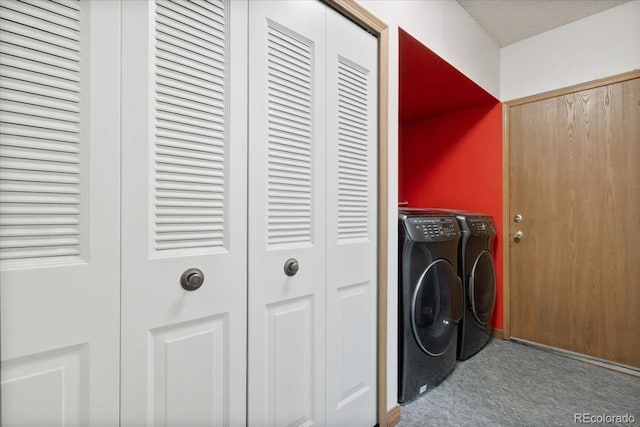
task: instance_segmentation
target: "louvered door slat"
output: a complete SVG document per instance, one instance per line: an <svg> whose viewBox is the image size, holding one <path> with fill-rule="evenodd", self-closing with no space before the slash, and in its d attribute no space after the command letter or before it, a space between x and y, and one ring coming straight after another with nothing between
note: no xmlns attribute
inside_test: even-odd
<svg viewBox="0 0 640 427"><path fill-rule="evenodd" d="M338 63L338 221L338 241L368 238L368 171L370 166L368 155L369 134L368 111L368 71L343 58L339 58Z"/></svg>
<svg viewBox="0 0 640 427"><path fill-rule="evenodd" d="M24 184L4 183L0 183L0 191L3 191L15 193L18 192L29 193L34 191L33 185ZM36 191L42 192L62 194L79 194L79 190L74 188L70 188L66 186L47 185Z"/></svg>
<svg viewBox="0 0 640 427"><path fill-rule="evenodd" d="M186 117L192 117L223 124L224 122L221 117L223 115L224 109L213 105L197 104L181 98L170 96L166 96L159 92L156 99L158 100L157 111L183 115ZM186 111L188 111L188 115L186 115Z"/></svg>
<svg viewBox="0 0 640 427"><path fill-rule="evenodd" d="M184 2L179 5L197 14L203 14L210 20L218 22L221 26L225 26L225 18L224 9L221 4L215 2L204 1L200 1L196 2Z"/></svg>
<svg viewBox="0 0 640 427"><path fill-rule="evenodd" d="M208 10L204 9L198 10L198 2L190 1L185 2L166 2L162 4L162 8L158 10L158 14L171 17L171 19L184 25L198 32L223 39L225 23L224 18L224 14L208 13L202 14ZM203 36L204 40L208 37Z"/></svg>
<svg viewBox="0 0 640 427"><path fill-rule="evenodd" d="M153 246L156 252L191 250L214 251L224 247L226 243L226 204L227 122L225 102L226 96L225 13L221 3L183 2L157 1L156 6L156 37L155 64L156 68L155 115L155 152L154 231Z"/></svg>
<svg viewBox="0 0 640 427"><path fill-rule="evenodd" d="M16 103L5 99L3 105L4 111L9 114L14 113L20 116L32 116L41 119L53 119L64 122L73 123L79 123L77 115L67 113L59 110L54 110L47 108L20 103Z"/></svg>
<svg viewBox="0 0 640 427"><path fill-rule="evenodd" d="M184 129L206 129L213 130L220 133L224 133L224 124L220 118L214 116L210 118L197 113L191 113L187 115L177 109L168 108L163 106L162 110L158 108L156 116L157 119L167 122L172 122L187 127Z"/></svg>
<svg viewBox="0 0 640 427"><path fill-rule="evenodd" d="M211 83L215 84L219 84L224 77L224 71L217 67L211 67L200 70L197 62L188 60L175 55L168 54L159 51L157 55L156 67L164 69L168 72L174 72L174 78L184 75L184 81L191 84L195 82L199 82L201 87L207 88Z"/></svg>
<svg viewBox="0 0 640 427"><path fill-rule="evenodd" d="M74 0L58 1L50 1L44 2L40 0L22 0L23 2L34 6L38 8L69 19L75 21L77 20L77 13L79 10L78 2Z"/></svg>
<svg viewBox="0 0 640 427"><path fill-rule="evenodd" d="M191 69L204 73L204 77L206 78L210 75L216 75L221 78L224 78L224 69L220 69L220 63L216 61L208 60L208 58L204 58L196 53L191 52L171 43L172 39L167 39L167 43L172 47L173 51L167 50L157 50L157 57L177 64L181 64Z"/></svg>
<svg viewBox="0 0 640 427"><path fill-rule="evenodd" d="M214 98L208 98L200 95L179 90L169 86L164 86L159 82L157 82L156 93L156 99L159 111L163 111L169 109L173 106L181 107L185 113L188 111L199 113L203 112L213 114L217 116L223 115L224 108L224 104L221 100Z"/></svg>
<svg viewBox="0 0 640 427"><path fill-rule="evenodd" d="M3 105L7 105L4 107L10 110L9 103L16 103L21 105L25 108L29 107L42 109L47 111L66 112L74 113L73 116L76 120L78 116L74 114L79 112L79 105L76 103L72 103L62 100L58 100L36 93L24 93L6 88L0 85L0 98L4 101Z"/></svg>
<svg viewBox="0 0 640 427"><path fill-rule="evenodd" d="M79 32L80 28L78 10L73 18L69 18L62 15L47 11L39 7L39 2L26 3L19 1L8 1L2 3L2 11L3 19L14 22L21 23L33 28L40 28L58 37L64 37L70 40L80 41Z"/></svg>
<svg viewBox="0 0 640 427"><path fill-rule="evenodd" d="M156 22L156 31L158 35L156 40L172 45L185 46L189 50L197 53L202 50L206 51L213 56L224 57L224 50L222 42L213 43L214 39L210 37L204 39L196 34L182 28L170 19L158 15Z"/></svg>
<svg viewBox="0 0 640 427"><path fill-rule="evenodd" d="M23 265L46 261L76 258L81 255L81 215L84 196L80 184L84 166L82 162L82 127L80 122L81 88L81 76L80 10L76 4L70 7L55 2L2 2L0 9L0 27L2 34L0 41L0 78L0 203L1 235L6 238L0 239L0 262L7 265L17 261ZM60 238L64 236L77 236L73 238ZM60 228L65 223L68 227Z"/></svg>
<svg viewBox="0 0 640 427"><path fill-rule="evenodd" d="M6 44L0 44L0 53L9 59L16 59L23 61L24 67L29 67L31 63L40 66L48 66L59 72L69 71L75 73L79 73L79 55L74 55L66 54L67 58L62 58L56 55L50 55L51 49L46 50L48 45L36 46L32 43L22 43L19 45L11 45L7 43L14 42L16 43L20 41L12 38L9 33L4 33L7 39ZM49 74L53 76L57 73L53 71ZM41 49L36 49L38 47Z"/></svg>
<svg viewBox="0 0 640 427"><path fill-rule="evenodd" d="M156 17L156 40L167 44L167 46L157 45L155 49L171 51L170 46L178 46L186 49L186 54L192 54L198 62L210 63L212 57L216 60L225 58L225 45L226 41L224 37L220 35L205 34L194 28L181 22L176 21L169 16L163 16L160 7L157 9L159 13ZM198 58L203 52L206 52L206 56Z"/></svg>
<svg viewBox="0 0 640 427"><path fill-rule="evenodd" d="M279 115L283 114L287 116L293 120L296 120L302 123L309 124L311 123L306 116L304 110L298 109L291 105L286 105L278 101L278 99L274 97L275 98L270 100L270 108L274 115Z"/></svg>
<svg viewBox="0 0 640 427"><path fill-rule="evenodd" d="M296 93L284 88L268 83L268 88L270 92L270 97L269 102L271 106L276 105L284 105L288 108L294 109L304 116L307 112L308 108L310 108L310 104L307 99L298 96Z"/></svg>
<svg viewBox="0 0 640 427"><path fill-rule="evenodd" d="M16 39L25 42L31 41L35 43L39 42L59 48L65 49L70 52L77 52L77 42L66 38L56 36L37 28L30 27L22 23L5 20L2 23L1 28L3 32L14 35Z"/></svg>
<svg viewBox="0 0 640 427"><path fill-rule="evenodd" d="M22 80L12 79L10 75L2 74L3 79L2 84L2 89L22 92L36 97L40 96L54 99L60 101L65 101L69 103L76 104L80 102L79 90L69 91L66 85L60 88L56 86L57 81L53 79L33 79L30 82L28 79ZM3 72L5 69L0 68L0 72Z"/></svg>
<svg viewBox="0 0 640 427"><path fill-rule="evenodd" d="M179 90L172 95L177 95L181 98L188 99L196 95L198 100L206 105L211 104L211 100L219 101L219 106L224 105L224 92L221 92L219 86L224 84L224 78L216 78L211 74L209 80L199 79L192 70L184 69L180 70L181 67L176 65L159 60L157 63L156 77L159 88L163 86Z"/></svg>

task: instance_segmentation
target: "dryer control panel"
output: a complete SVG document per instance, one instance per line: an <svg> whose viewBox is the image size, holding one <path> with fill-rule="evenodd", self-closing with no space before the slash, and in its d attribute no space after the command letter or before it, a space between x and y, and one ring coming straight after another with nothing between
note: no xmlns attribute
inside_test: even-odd
<svg viewBox="0 0 640 427"><path fill-rule="evenodd" d="M496 230L492 220L490 217L467 217L466 220L468 226L470 230L473 235L484 236L491 236L496 234Z"/></svg>
<svg viewBox="0 0 640 427"><path fill-rule="evenodd" d="M405 224L410 237L415 241L428 242L445 241L458 239L461 233L457 221L454 217L432 217L423 216L419 217L408 217Z"/></svg>

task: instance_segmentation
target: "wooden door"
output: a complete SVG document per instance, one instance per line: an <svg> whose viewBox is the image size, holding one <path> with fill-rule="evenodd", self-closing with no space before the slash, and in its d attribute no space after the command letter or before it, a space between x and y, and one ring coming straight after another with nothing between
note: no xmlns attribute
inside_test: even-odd
<svg viewBox="0 0 640 427"><path fill-rule="evenodd" d="M58 2L29 2L3 1L0 8L0 252L2 367L2 426L64 425L69 426L118 425L119 355L120 177L119 173L120 11L117 2L62 1Z"/></svg>
<svg viewBox="0 0 640 427"><path fill-rule="evenodd" d="M511 222L511 235L522 230L522 239L511 241L510 271L512 336L640 368L640 311L637 306L640 299L640 117L640 78L516 106L510 108L510 216L523 215L522 223Z"/></svg>
<svg viewBox="0 0 640 427"><path fill-rule="evenodd" d="M271 426L325 424L325 180L325 6L321 2L314 0L285 2L267 1L249 2L249 304L248 425ZM295 259L299 269L293 277L285 274L285 261Z"/></svg>
<svg viewBox="0 0 640 427"><path fill-rule="evenodd" d="M376 424L376 362L377 264L376 259L377 239L377 38L333 10L327 9L327 57L326 61L327 97L327 178L326 243L327 247L326 284L326 426L372 426Z"/></svg>
<svg viewBox="0 0 640 427"><path fill-rule="evenodd" d="M155 425L244 425L246 416L246 57L247 2L242 1L159 1L123 1L122 194L122 354L121 425L126 426ZM181 284L181 274L191 268L200 269L205 278L199 288L187 291Z"/></svg>

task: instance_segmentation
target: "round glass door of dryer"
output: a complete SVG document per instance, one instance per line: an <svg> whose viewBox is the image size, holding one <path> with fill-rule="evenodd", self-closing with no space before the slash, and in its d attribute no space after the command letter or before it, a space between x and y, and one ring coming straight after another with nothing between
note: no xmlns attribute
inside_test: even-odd
<svg viewBox="0 0 640 427"><path fill-rule="evenodd" d="M491 254L488 250L483 250L476 259L472 268L469 280L469 299L473 314L477 321L484 325L489 321L492 315L494 307L496 295L496 279L494 263Z"/></svg>
<svg viewBox="0 0 640 427"><path fill-rule="evenodd" d="M425 270L421 276L413 294L411 305L411 322L415 339L423 351L432 356L438 356L442 354L456 341L457 331L457 323L462 316L463 307L462 290L461 282L451 264L446 259L439 259L432 262Z"/></svg>

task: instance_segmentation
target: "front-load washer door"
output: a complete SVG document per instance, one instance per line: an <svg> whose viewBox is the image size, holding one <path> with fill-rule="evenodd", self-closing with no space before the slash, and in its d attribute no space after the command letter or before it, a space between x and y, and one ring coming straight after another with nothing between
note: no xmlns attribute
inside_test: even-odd
<svg viewBox="0 0 640 427"><path fill-rule="evenodd" d="M491 254L488 250L484 250L476 259L472 268L469 280L469 301L471 305L472 312L477 321L484 325L490 320L494 308L496 293L496 280L494 264Z"/></svg>
<svg viewBox="0 0 640 427"><path fill-rule="evenodd" d="M463 299L461 282L452 266L447 260L439 259L430 263L421 276L413 294L411 310L411 320L413 332L418 345L428 354L432 356L438 356L444 353L452 343L456 342L457 330L457 323L462 316Z"/></svg>

